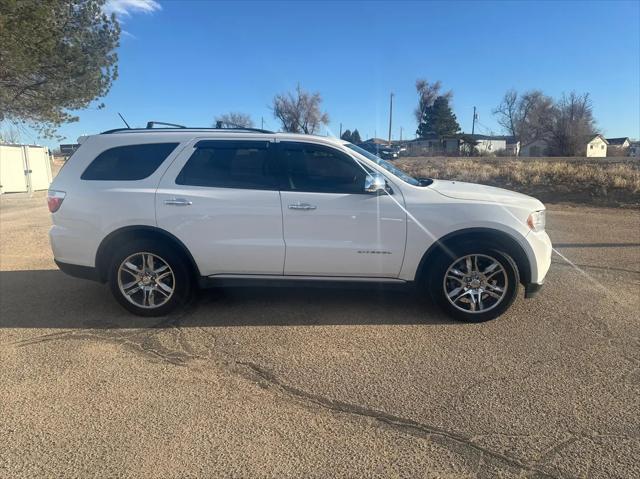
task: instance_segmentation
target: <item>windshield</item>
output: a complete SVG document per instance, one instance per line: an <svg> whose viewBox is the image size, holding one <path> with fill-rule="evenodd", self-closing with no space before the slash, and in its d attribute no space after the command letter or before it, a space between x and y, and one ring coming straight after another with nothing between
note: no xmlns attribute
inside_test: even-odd
<svg viewBox="0 0 640 479"><path fill-rule="evenodd" d="M400 169L394 166L390 163L367 151L362 148L350 143L346 143L345 146L346 146L354 151L367 158L407 183L414 186L421 186L420 182Z"/></svg>

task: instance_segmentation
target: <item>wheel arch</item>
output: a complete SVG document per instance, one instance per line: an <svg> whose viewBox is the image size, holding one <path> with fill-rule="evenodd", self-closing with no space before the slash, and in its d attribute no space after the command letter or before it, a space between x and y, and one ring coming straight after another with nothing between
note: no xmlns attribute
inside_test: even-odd
<svg viewBox="0 0 640 479"><path fill-rule="evenodd" d="M187 261L193 274L196 279L200 276L199 270L193 257L183 242L167 231L156 227L144 225L134 225L120 228L112 232L104 238L97 249L95 263L98 277L101 282L106 282L108 279L109 263L118 246L123 242L137 239L147 239L159 241L175 246Z"/></svg>
<svg viewBox="0 0 640 479"><path fill-rule="evenodd" d="M528 256L521 244L511 235L503 231L489 228L469 228L452 232L434 242L427 250L422 257L417 270L416 281L423 281L426 277L431 259L440 254L449 254L448 248L467 242L485 242L506 253L514 260L518 269L520 276L520 282L525 285L530 283L532 275L531 266Z"/></svg>

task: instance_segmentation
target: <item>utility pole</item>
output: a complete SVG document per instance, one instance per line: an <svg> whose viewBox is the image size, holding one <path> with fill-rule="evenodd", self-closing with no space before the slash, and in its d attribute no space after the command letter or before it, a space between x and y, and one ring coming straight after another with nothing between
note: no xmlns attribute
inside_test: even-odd
<svg viewBox="0 0 640 479"><path fill-rule="evenodd" d="M473 110L473 114L472 131L472 135L474 134L475 128L475 124L477 117L476 108L474 105Z"/></svg>
<svg viewBox="0 0 640 479"><path fill-rule="evenodd" d="M389 145L391 145L391 141L392 121L393 99L394 95L392 91L390 94L390 102L389 121L388 142Z"/></svg>
<svg viewBox="0 0 640 479"><path fill-rule="evenodd" d="M401 143L402 141L402 136L403 128L401 125L400 130L400 137L399 139Z"/></svg>
<svg viewBox="0 0 640 479"><path fill-rule="evenodd" d="M264 118L262 115L261 120L261 129L264 129Z"/></svg>
<svg viewBox="0 0 640 479"><path fill-rule="evenodd" d="M342 138L342 123L340 123L340 131L339 138Z"/></svg>

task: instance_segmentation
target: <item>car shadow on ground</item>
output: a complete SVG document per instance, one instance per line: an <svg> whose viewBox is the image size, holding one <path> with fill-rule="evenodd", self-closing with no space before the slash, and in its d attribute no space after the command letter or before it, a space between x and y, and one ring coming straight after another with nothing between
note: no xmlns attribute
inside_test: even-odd
<svg viewBox="0 0 640 479"><path fill-rule="evenodd" d="M172 327L178 323L183 327L196 326L216 327L239 326L275 326L431 324L459 324L447 318L418 292L411 288L392 288L379 285L352 287L346 285L327 287L240 287L205 290L198 292L192 302L184 308L164 318L142 318L126 312L112 297L107 285L72 278L56 270L0 271L0 328L89 328L94 329Z"/></svg>

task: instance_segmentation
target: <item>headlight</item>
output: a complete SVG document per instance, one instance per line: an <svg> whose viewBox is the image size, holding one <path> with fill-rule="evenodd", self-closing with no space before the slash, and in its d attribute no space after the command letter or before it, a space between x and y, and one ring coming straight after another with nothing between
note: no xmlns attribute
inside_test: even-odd
<svg viewBox="0 0 640 479"><path fill-rule="evenodd" d="M527 224L531 230L537 232L544 231L546 222L546 213L545 209L540 211L537 211L530 214L527 220Z"/></svg>

